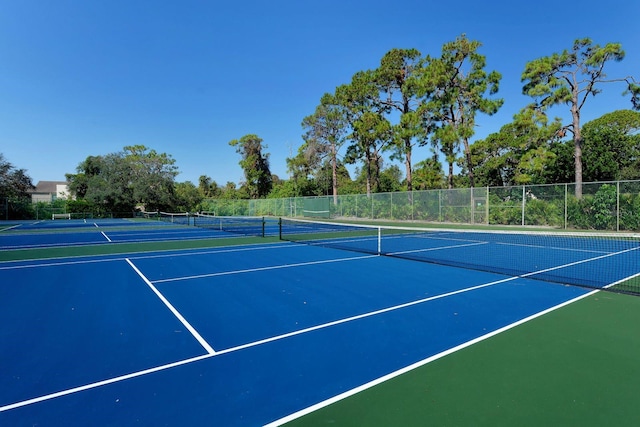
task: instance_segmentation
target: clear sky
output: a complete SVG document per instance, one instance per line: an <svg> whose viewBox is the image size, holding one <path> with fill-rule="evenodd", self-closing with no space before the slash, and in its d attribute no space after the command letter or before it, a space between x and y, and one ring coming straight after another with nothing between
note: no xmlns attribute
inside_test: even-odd
<svg viewBox="0 0 640 427"><path fill-rule="evenodd" d="M222 186L228 181L239 183L243 178L238 156L228 142L250 133L259 135L267 146L272 172L286 179L286 160L302 143L301 119L313 112L322 95L349 81L355 72L377 67L382 56L391 48L416 48L423 54L440 55L442 45L463 33L484 45L479 51L487 57L487 70L497 70L503 75L499 95L506 103L495 117L478 116L476 138L482 138L506 124L531 99L522 95L521 73L528 61L570 48L575 38L590 37L596 43L621 42L627 55L624 61L607 66L608 77L640 76L640 33L636 24L640 11L639 0L584 1L579 2L500 0L494 1L460 0L453 2L422 0L389 1L339 0L306 1L120 0L14 0L0 3L0 153L17 168L25 168L35 183L40 180L64 180L88 156L117 152L127 145L141 144L173 156L181 173L176 180L198 182L199 175L208 175ZM632 107L628 99L621 96L622 84L603 86L604 92L588 102L583 111L583 123L604 113ZM569 122L568 111L563 107L552 112ZM414 162L424 159L429 151L417 151Z"/></svg>

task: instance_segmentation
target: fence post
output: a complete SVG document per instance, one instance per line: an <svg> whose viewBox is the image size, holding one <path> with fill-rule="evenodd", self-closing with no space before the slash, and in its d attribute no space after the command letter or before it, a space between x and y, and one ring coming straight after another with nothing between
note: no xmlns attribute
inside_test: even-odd
<svg viewBox="0 0 640 427"><path fill-rule="evenodd" d="M412 221L415 221L414 212L414 190L411 190L411 217Z"/></svg>
<svg viewBox="0 0 640 427"><path fill-rule="evenodd" d="M471 204L471 224L475 224L476 222L476 207L474 202L473 204L473 187L471 187L471 191L469 191L469 196Z"/></svg>
<svg viewBox="0 0 640 427"><path fill-rule="evenodd" d="M485 205L486 205L485 209L486 221L486 225L488 225L490 224L489 213L489 186L487 186L486 189L486 201Z"/></svg>
<svg viewBox="0 0 640 427"><path fill-rule="evenodd" d="M620 232L620 181L616 181L616 189L617 187L616 196L616 231Z"/></svg>
<svg viewBox="0 0 640 427"><path fill-rule="evenodd" d="M525 224L525 210L526 196L525 187L527 187L523 185L522 188L522 200L521 225L524 226Z"/></svg>
<svg viewBox="0 0 640 427"><path fill-rule="evenodd" d="M566 182L564 185L564 228L566 231L568 224L568 185Z"/></svg>

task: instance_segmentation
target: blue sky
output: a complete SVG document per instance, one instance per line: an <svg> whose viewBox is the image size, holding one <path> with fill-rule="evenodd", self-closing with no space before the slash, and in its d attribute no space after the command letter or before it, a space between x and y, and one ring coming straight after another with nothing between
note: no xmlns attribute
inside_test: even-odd
<svg viewBox="0 0 640 427"><path fill-rule="evenodd" d="M637 0L584 1L576 3L545 0L526 2L516 0L439 2L426 0L386 1L244 1L240 2L139 0L4 1L0 6L0 153L16 167L26 169L33 180L62 180L88 156L117 152L127 145L140 144L172 155L181 173L176 180L197 182L200 175L207 175L223 186L227 181L240 182L243 178L238 156L228 142L251 133L259 135L267 146L272 172L286 179L286 160L302 143L301 119L313 112L322 95L349 81L355 72L377 67L382 56L391 48L416 48L424 54L439 55L442 45L463 33L483 44L480 52L487 57L487 70L497 70L503 75L498 96L505 98L504 107L493 117L478 116L476 140L496 131L531 100L521 94L520 75L528 61L570 48L575 38L590 37L598 44L620 42L627 54L624 61L607 65L608 77L640 76L640 36L637 29L640 4ZM603 86L605 92L590 100L583 110L583 123L613 110L630 108L629 99L621 96L622 84ZM414 153L414 163L425 158L430 153L425 148ZM569 121L567 108L556 108L552 113Z"/></svg>

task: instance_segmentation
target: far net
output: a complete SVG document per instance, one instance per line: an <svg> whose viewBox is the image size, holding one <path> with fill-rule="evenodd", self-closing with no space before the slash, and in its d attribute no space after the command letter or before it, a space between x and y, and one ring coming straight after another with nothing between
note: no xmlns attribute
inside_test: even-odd
<svg viewBox="0 0 640 427"><path fill-rule="evenodd" d="M190 225L190 217L189 213L175 213L159 212L157 218L162 221L174 224L185 225Z"/></svg>
<svg viewBox="0 0 640 427"><path fill-rule="evenodd" d="M204 214L193 214L193 224L197 227L234 233L249 236L254 236L265 237L265 228L266 222L264 217L238 216L216 216Z"/></svg>
<svg viewBox="0 0 640 427"><path fill-rule="evenodd" d="M281 218L280 223L280 239L313 245L402 258L470 269L586 287L611 290L640 295L640 235L625 233L603 233L544 231L505 231L458 229L434 229L411 227L379 226L324 222Z"/></svg>

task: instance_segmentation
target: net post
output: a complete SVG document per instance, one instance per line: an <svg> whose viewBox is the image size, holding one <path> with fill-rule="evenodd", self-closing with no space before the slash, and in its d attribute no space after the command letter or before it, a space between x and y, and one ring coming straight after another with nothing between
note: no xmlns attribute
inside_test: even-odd
<svg viewBox="0 0 640 427"><path fill-rule="evenodd" d="M283 240L282 237L282 217L279 217L278 221L279 235L279 240Z"/></svg>
<svg viewBox="0 0 640 427"><path fill-rule="evenodd" d="M377 254L380 255L381 255L381 227L378 227L378 233L377 250Z"/></svg>
<svg viewBox="0 0 640 427"><path fill-rule="evenodd" d="M265 217L262 217L262 230L261 237L265 238L265 221L266 223Z"/></svg>

